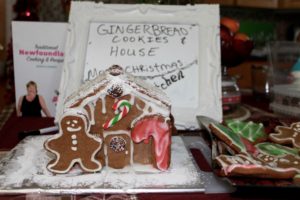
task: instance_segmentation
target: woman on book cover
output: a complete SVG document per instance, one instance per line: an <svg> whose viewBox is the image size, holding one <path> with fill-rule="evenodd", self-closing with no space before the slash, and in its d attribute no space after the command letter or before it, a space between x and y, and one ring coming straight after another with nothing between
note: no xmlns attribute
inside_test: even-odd
<svg viewBox="0 0 300 200"><path fill-rule="evenodd" d="M42 115L41 110L46 116L47 117L51 117L51 115L47 107L44 99L42 96L37 94L37 84L33 81L29 81L26 85L27 90L27 94L19 98L17 109L17 116L28 117L42 117Z"/></svg>

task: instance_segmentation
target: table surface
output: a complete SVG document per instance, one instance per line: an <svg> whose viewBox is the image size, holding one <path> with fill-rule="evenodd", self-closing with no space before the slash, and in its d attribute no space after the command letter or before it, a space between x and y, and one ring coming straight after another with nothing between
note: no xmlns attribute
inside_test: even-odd
<svg viewBox="0 0 300 200"><path fill-rule="evenodd" d="M197 193L149 193L130 195L126 194L120 195L115 194L71 195L54 196L43 194L31 194L3 196L0 195L0 200L5 199L46 199L44 198L55 199L92 199L103 200L101 199L122 200L152 200L156 199L167 200L203 199L204 200L208 199L212 200L217 199L231 199L235 200L244 199L254 199L258 200L263 199L297 199L300 191L299 189L273 188L250 187L246 188L238 188L234 193L219 193L215 194ZM22 131L29 131L49 127L54 125L54 118L17 118L14 112L0 131L0 151L6 151L11 149L19 143L18 133ZM202 171L212 171L201 152L192 148L191 152L196 162ZM201 135L201 131L193 131L195 132L179 133L180 134ZM269 114L263 111L259 115ZM255 104L255 102L249 101L248 104ZM255 107L253 112L258 112ZM268 108L264 110L268 112ZM257 113L253 114L257 116Z"/></svg>

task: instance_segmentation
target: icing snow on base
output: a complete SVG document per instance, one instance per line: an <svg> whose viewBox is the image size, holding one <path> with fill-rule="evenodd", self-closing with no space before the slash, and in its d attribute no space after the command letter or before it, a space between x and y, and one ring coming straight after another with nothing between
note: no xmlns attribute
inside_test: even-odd
<svg viewBox="0 0 300 200"><path fill-rule="evenodd" d="M171 166L167 171L163 172L157 170L149 166L143 167L140 165L129 166L120 170L112 169L108 167L104 167L102 171L98 173L81 173L81 170L75 167L69 174L53 174L46 169L46 166L51 159L52 155L43 148L43 143L50 136L37 136L27 138L16 147L5 157L0 162L0 191L19 190L34 189L55 190L67 192L76 189L120 189L125 192L128 189L147 189L160 188L164 189L169 188L203 188L203 184L200 179L200 177L190 155L187 151L181 137L172 137L172 147Z"/></svg>

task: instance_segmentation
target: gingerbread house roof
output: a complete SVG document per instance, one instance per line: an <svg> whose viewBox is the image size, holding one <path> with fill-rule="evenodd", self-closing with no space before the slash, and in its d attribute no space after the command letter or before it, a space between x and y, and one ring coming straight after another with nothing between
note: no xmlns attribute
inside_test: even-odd
<svg viewBox="0 0 300 200"><path fill-rule="evenodd" d="M94 79L86 82L75 92L68 97L65 102L65 108L70 108L78 106L83 106L90 102L107 95L116 96L114 97L122 96L128 94L132 94L139 97L147 102L151 102L161 109L162 112L166 111L170 112L171 105L171 101L164 92L154 86L151 85L145 81L128 73L125 72L122 67L117 65L113 65L113 66L102 72Z"/></svg>

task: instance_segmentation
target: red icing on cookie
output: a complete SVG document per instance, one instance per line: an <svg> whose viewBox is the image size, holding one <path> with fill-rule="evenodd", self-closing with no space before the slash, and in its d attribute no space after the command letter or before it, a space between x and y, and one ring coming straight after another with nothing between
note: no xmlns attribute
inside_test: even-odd
<svg viewBox="0 0 300 200"><path fill-rule="evenodd" d="M251 153L252 154L256 155L258 152L256 148L250 141L245 138L241 137L241 140L244 144L247 150L247 152Z"/></svg>
<svg viewBox="0 0 300 200"><path fill-rule="evenodd" d="M144 144L149 144L149 138L148 138L144 140Z"/></svg>
<svg viewBox="0 0 300 200"><path fill-rule="evenodd" d="M163 171L167 170L169 166L170 160L170 156L168 150L169 147L171 143L170 131L169 127L167 123L162 121L157 117L154 117L150 118L145 118L137 122L134 127L131 133L131 134L133 141L138 143L142 141L143 140L148 140L150 136L152 136L154 140L155 152L155 156L157 168Z"/></svg>

